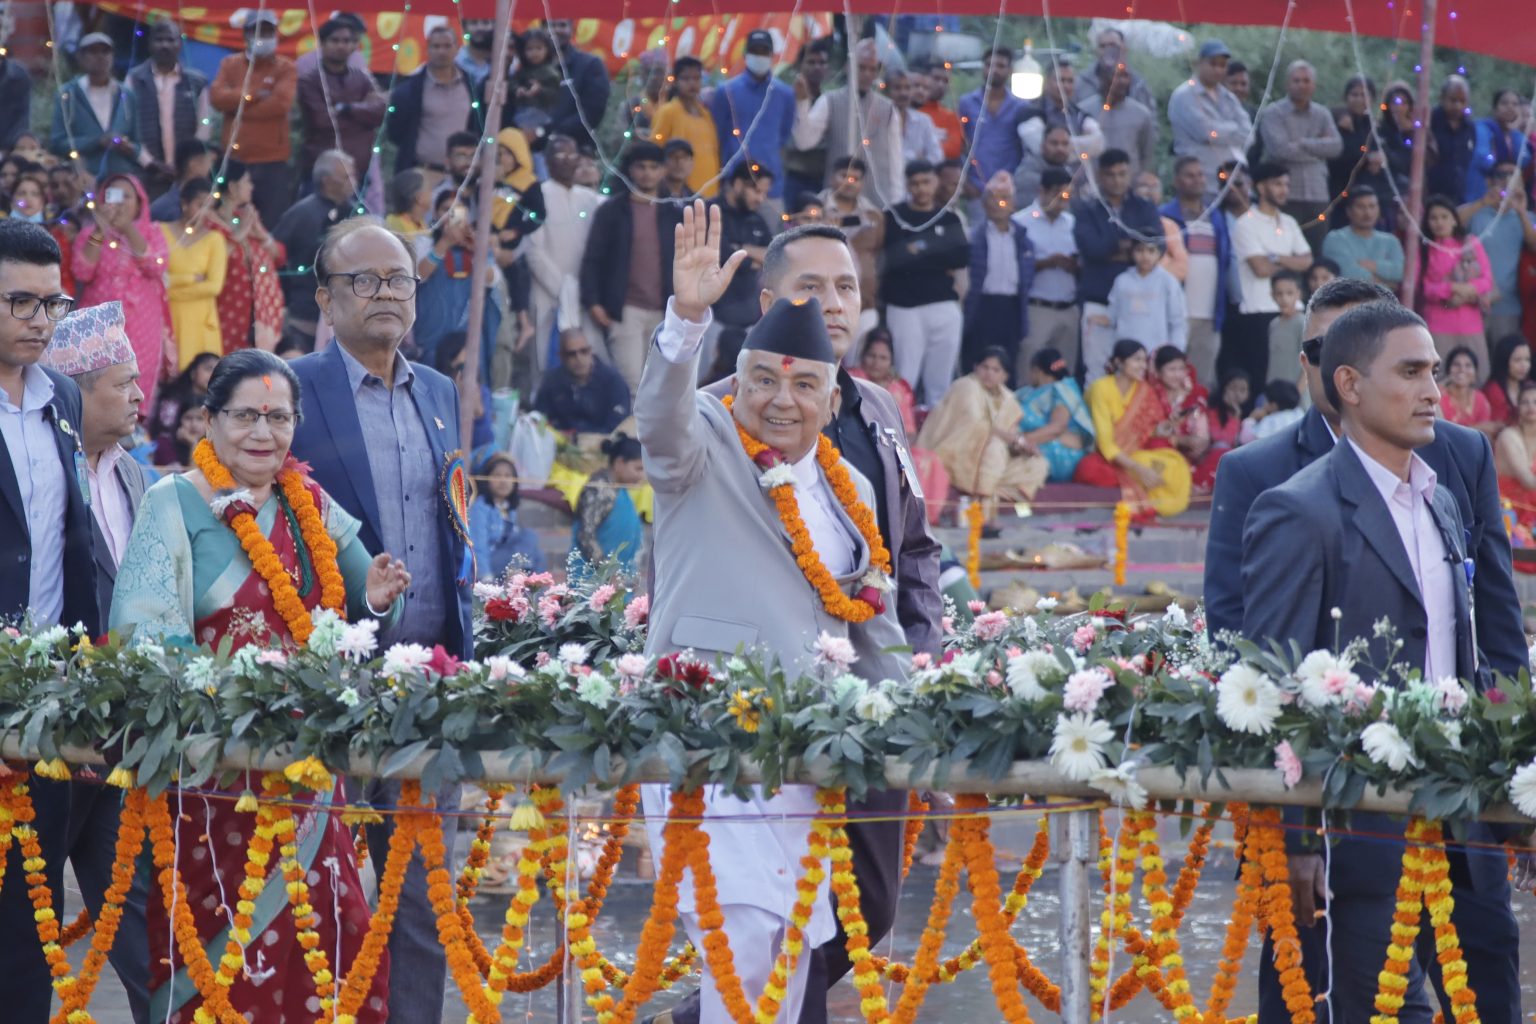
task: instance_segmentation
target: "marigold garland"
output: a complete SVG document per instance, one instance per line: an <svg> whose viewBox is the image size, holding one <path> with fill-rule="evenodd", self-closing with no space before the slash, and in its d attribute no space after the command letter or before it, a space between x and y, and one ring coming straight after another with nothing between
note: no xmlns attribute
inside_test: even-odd
<svg viewBox="0 0 1536 1024"><path fill-rule="evenodd" d="M1442 826L1439 821L1424 821L1419 826L1419 840L1424 843L1423 858L1425 864L1423 900L1434 930L1436 954L1441 967L1442 984L1452 1004L1452 1011L1456 1024L1479 1024L1480 1018L1477 1008L1475 992L1468 986L1467 970L1456 927L1451 918L1454 902Z"/></svg>
<svg viewBox="0 0 1536 1024"><path fill-rule="evenodd" d="M861 997L860 1010L868 1024L884 1024L890 1017L888 1001L881 983L881 968L876 957L871 954L868 924L862 914L860 893L853 866L853 856L846 828L846 804L840 801L833 804L824 801L818 791L818 801L831 817L830 858L832 869L831 886L838 916L846 936L846 945L851 967L852 980ZM903 875L910 864L911 845L906 847L906 862ZM922 803L914 792L909 803Z"/></svg>
<svg viewBox="0 0 1536 1024"><path fill-rule="evenodd" d="M418 836L426 869L429 902L436 916L439 942L444 949L449 971L469 1008L468 1024L499 1024L500 1016L497 1003L481 985L481 977L465 941L464 929L459 914L452 878L446 865L447 854L441 814L429 814L421 826Z"/></svg>
<svg viewBox="0 0 1536 1024"><path fill-rule="evenodd" d="M1191 988L1184 971L1176 933L1179 921L1174 904L1167 890L1167 877L1157 839L1156 822L1150 813L1140 812L1132 815L1129 825L1141 847L1142 891L1151 917L1149 929L1155 954L1151 961L1163 974L1172 1012L1179 1024L1188 1024L1200 1015L1194 1004Z"/></svg>
<svg viewBox="0 0 1536 1024"><path fill-rule="evenodd" d="M54 990L67 1005L72 1005L76 979L72 977L66 952L60 943L61 931L53 905L52 890L48 883L46 863L37 833L33 825L36 815L25 776L20 776L11 788L11 807L15 819L14 839L20 848L29 898L34 908L34 922L45 960L48 964Z"/></svg>
<svg viewBox="0 0 1536 1024"><path fill-rule="evenodd" d="M959 892L959 875L965 861L960 835L952 827L950 840L946 847L935 889L935 894L911 970L911 976L904 987L894 1014L895 1024L912 1024L925 998L930 979L937 976L942 945L955 898Z"/></svg>
<svg viewBox="0 0 1536 1024"><path fill-rule="evenodd" d="M66 948L70 947L93 931L94 923L89 912L88 908L82 908L71 923L64 927L61 934L60 944ZM6 845L0 848L0 857L8 849L9 841Z"/></svg>
<svg viewBox="0 0 1536 1024"><path fill-rule="evenodd" d="M461 907L466 907L475 894L489 859L499 820L497 813L506 790L504 786L490 785L485 788L486 796L484 811L456 886L457 898Z"/></svg>
<svg viewBox="0 0 1536 1024"><path fill-rule="evenodd" d="M316 1024L323 1024L331 1019L335 996L335 981L328 955L322 946L317 928L321 919L309 899L310 892L303 866L299 864L296 823L292 810L283 799L291 792L288 781L283 774L272 772L262 778L263 790L271 802L262 806L269 807L272 818L273 841L277 843L281 859L279 869L285 883L286 892L296 930L296 941L304 951L303 960L312 977L320 1004L320 1014ZM225 960L238 959L238 952L226 951Z"/></svg>
<svg viewBox="0 0 1536 1024"><path fill-rule="evenodd" d="M1240 842L1235 852L1241 864L1239 884L1216 972L1203 1017L1204 1024L1225 1024L1227 1008L1234 997L1250 935L1260 914L1260 898L1263 886L1262 866L1254 856L1244 856Z"/></svg>
<svg viewBox="0 0 1536 1024"><path fill-rule="evenodd" d="M1014 954L1015 944L1009 932L1009 922L1003 913L999 880L995 862L995 852L989 838L990 821L986 814L979 813L972 817L962 817L955 823L965 855L973 901L973 917L980 933L983 954L987 962L994 1000L1004 1019L1012 1024L1028 1024L1030 1018L1021 993ZM957 809L983 811L988 807L987 797L979 794L963 794L956 798Z"/></svg>
<svg viewBox="0 0 1536 1024"><path fill-rule="evenodd" d="M1313 994L1301 964L1300 941L1294 918L1289 883L1288 859L1285 850L1278 808L1266 807L1252 811L1245 841L1248 850L1262 865L1265 885L1261 898L1262 919L1271 936L1274 953L1274 965L1281 982L1284 1003L1291 1014L1292 1024L1314 1024L1316 1019Z"/></svg>
<svg viewBox="0 0 1536 1024"><path fill-rule="evenodd" d="M326 530L312 494L297 469L285 467L277 475L277 484L299 524L300 532L321 589L320 606L345 615L345 584L339 569L337 546ZM311 616L270 540L262 533L253 513L242 511L233 515L229 522L251 564L267 584L274 607L282 617L296 643L304 645L314 629ZM194 464L215 491L230 491L238 487L232 475L219 459L211 442L204 438L193 450Z"/></svg>
<svg viewBox="0 0 1536 1024"><path fill-rule="evenodd" d="M817 553L800 511L793 483L787 483L768 490L791 542L792 551L803 574L820 596L825 610L834 617L848 622L863 623L879 612L875 605L865 600L845 594ZM889 577L892 571L891 557L883 542L874 516L862 501L838 451L824 435L817 435L816 459L834 496L856 527L868 550L871 569ZM749 458L755 463L770 447L754 438L736 423L738 436ZM723 401L728 410L733 403L728 395Z"/></svg>
<svg viewBox="0 0 1536 1024"><path fill-rule="evenodd" d="M966 561L967 576L972 587L979 590L981 586L981 542L986 515L983 503L978 500L973 500L966 505L966 515L968 527Z"/></svg>
<svg viewBox="0 0 1536 1024"><path fill-rule="evenodd" d="M930 809L930 805L916 790L908 793L908 816L904 823L902 871L901 876L904 881L909 875L917 844L927 822L924 816Z"/></svg>
<svg viewBox="0 0 1536 1024"><path fill-rule="evenodd" d="M1145 941L1131 925L1131 893L1138 850L1134 833L1128 826L1121 827L1119 844L1115 844L1107 832L1101 812L1100 817L1100 864L1105 902L1101 917L1101 924L1090 963L1090 1020L1097 1021L1103 1018L1110 986L1108 975L1110 952L1117 938L1123 938L1139 947ZM1140 973L1147 963L1145 952L1133 953L1132 970Z"/></svg>
<svg viewBox="0 0 1536 1024"><path fill-rule="evenodd" d="M590 928L605 900L613 872L622 854L621 844L628 831L630 821L639 806L639 786L631 784L622 788L615 798L615 821L610 830L586 898L577 902L565 915L568 950L576 960L589 1005L600 1015L611 1012L615 1004L607 989L613 969L599 952Z"/></svg>
<svg viewBox="0 0 1536 1024"><path fill-rule="evenodd" d="M1415 957L1415 945L1420 928L1423 905L1424 881L1424 861L1419 847L1421 820L1416 818L1410 821L1406 835L1407 842L1401 859L1402 870L1395 897L1395 906L1384 968L1378 975L1378 990L1374 1002L1376 1012L1370 1019L1372 1024L1395 1024L1403 1006L1408 985L1407 977Z"/></svg>

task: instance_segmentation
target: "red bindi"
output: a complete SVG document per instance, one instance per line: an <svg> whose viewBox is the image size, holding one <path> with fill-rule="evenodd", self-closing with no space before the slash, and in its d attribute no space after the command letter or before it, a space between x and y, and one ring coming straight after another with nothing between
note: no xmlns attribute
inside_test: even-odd
<svg viewBox="0 0 1536 1024"><path fill-rule="evenodd" d="M786 370L790 369L794 362L794 358L786 355L782 357L781 362L782 368Z"/></svg>

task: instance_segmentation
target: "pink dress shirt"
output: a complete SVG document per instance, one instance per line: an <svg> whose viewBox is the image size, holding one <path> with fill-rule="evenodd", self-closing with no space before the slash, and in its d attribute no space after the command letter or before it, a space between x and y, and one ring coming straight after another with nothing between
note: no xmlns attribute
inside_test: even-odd
<svg viewBox="0 0 1536 1024"><path fill-rule="evenodd" d="M94 469L87 465L92 511L110 552L114 566L120 564L133 524L133 517L127 496L115 473L115 467L119 460L132 457L119 445L113 445L101 454Z"/></svg>

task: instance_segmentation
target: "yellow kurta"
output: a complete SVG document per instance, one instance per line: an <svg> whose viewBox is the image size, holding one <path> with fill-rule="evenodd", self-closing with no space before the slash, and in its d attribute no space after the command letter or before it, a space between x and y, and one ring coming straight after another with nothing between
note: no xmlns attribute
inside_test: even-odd
<svg viewBox="0 0 1536 1024"><path fill-rule="evenodd" d="M717 129L709 109L701 105L699 115L690 114L679 99L673 99L660 106L652 125L653 138L660 146L676 137L691 143L694 154L693 169L687 180L689 187L706 198L712 197L718 192L718 183L714 181L721 168Z"/></svg>
<svg viewBox="0 0 1536 1024"><path fill-rule="evenodd" d="M224 353L216 299L224 286L228 256L227 245L223 235L215 231L207 231L199 238L184 245L183 241L188 237L173 224L161 224L170 251L167 266L167 295L180 368L184 369L199 355L205 352L221 357Z"/></svg>
<svg viewBox="0 0 1536 1024"><path fill-rule="evenodd" d="M925 421L916 446L936 454L955 488L972 495L1015 501L1033 497L1048 476L1048 466L1043 456L1016 454L993 431L1015 429L1023 412L1012 392L1005 390L992 394L971 374L957 379Z"/></svg>
<svg viewBox="0 0 1536 1024"><path fill-rule="evenodd" d="M1133 461L1160 471L1162 483L1148 491L1147 497L1157 514L1164 517L1176 515L1188 508L1192 487L1190 466L1184 456L1172 448L1147 448L1123 453L1116 441L1116 427L1145 383L1136 382L1128 393L1121 394L1115 375L1100 378L1088 387L1085 397L1093 421L1097 450L1111 465L1120 454L1127 454Z"/></svg>

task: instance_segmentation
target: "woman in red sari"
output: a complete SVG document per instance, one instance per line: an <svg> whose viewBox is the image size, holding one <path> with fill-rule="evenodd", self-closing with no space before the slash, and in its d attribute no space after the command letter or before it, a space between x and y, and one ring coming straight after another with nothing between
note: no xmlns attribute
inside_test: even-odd
<svg viewBox="0 0 1536 1024"><path fill-rule="evenodd" d="M1198 493L1207 494L1213 490L1218 465L1221 458L1239 444L1242 424L1251 409L1251 380L1245 371L1231 370L1222 376L1219 389L1208 403L1206 415L1209 444L1205 453L1193 470L1193 484Z"/></svg>
<svg viewBox="0 0 1536 1024"><path fill-rule="evenodd" d="M1154 356L1154 385L1164 405L1171 427L1171 440L1174 446L1192 465L1197 464L1210 446L1209 424L1205 415L1209 392L1197 380L1184 352L1170 344L1160 348Z"/></svg>
<svg viewBox="0 0 1536 1024"><path fill-rule="evenodd" d="M1521 335L1508 335L1497 342L1490 360L1490 375L1482 391L1488 399L1492 420L1514 426L1518 420L1518 398L1524 383L1530 379L1532 366L1531 347Z"/></svg>
<svg viewBox="0 0 1536 1024"><path fill-rule="evenodd" d="M216 300L224 354L250 347L273 351L283 332L285 306L278 274L286 259L286 247L270 235L252 201L253 183L247 166L231 159L224 171L224 185L211 219L213 229L224 235L228 251L228 265L224 286Z"/></svg>
<svg viewBox="0 0 1536 1024"><path fill-rule="evenodd" d="M160 479L145 495L121 566L110 619L114 630L132 630L137 640L262 648L255 660L279 658L308 639L321 606L354 620L376 617L387 623L398 615L409 578L402 563L383 555L371 559L358 538L359 525L304 475L288 453L300 406L300 383L286 363L270 353L246 349L224 358L210 380L206 403L210 416L207 438L193 455L198 469ZM179 865L201 942L215 965L223 953L256 817L236 809L229 790L212 799L185 790L176 795ZM370 917L348 828L322 807L345 801L339 783L333 791L314 795L310 809L295 809L297 858L309 881L309 901L319 912L320 947L341 961L330 965L334 976L345 977L362 944ZM316 1018L313 975L305 964L277 857L272 857L264 890L255 901L251 941L228 996L236 1012L258 1022ZM150 963L151 1019L189 1022L201 1000L171 942L163 893L156 890L147 905L152 954ZM357 1021L382 1022L387 1018L387 959L382 961ZM232 792L259 788L259 780L249 773ZM259 572L271 552L280 564Z"/></svg>
<svg viewBox="0 0 1536 1024"><path fill-rule="evenodd" d="M1117 341L1107 368L1108 374L1091 384L1085 396L1094 425L1096 449L1080 461L1074 478L1077 482L1102 487L1118 487L1139 515L1173 516L1187 509L1190 499L1190 469L1185 459L1170 443L1171 428L1166 408L1148 379L1149 361L1145 347L1133 340Z"/></svg>

